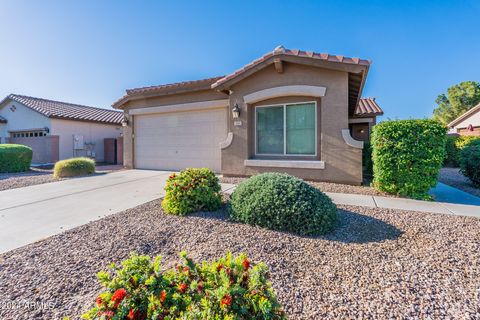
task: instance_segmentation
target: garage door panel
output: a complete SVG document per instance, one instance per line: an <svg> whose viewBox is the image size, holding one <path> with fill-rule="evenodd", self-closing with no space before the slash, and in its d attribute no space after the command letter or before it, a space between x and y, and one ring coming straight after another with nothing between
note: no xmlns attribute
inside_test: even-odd
<svg viewBox="0 0 480 320"><path fill-rule="evenodd" d="M227 131L226 126L226 109L221 109L200 111L162 114L139 115L135 116L135 137L134 141L135 145L134 155L136 168L168 170L180 170L187 167L207 167L219 173L221 165L221 151L218 144L226 138Z"/></svg>

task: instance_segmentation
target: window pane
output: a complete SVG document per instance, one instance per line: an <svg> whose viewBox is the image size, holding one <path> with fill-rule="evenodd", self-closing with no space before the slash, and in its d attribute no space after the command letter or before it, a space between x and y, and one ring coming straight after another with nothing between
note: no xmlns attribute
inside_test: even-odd
<svg viewBox="0 0 480 320"><path fill-rule="evenodd" d="M315 103L307 103L305 104L287 105L286 110L286 130L287 154L315 154L315 124L316 120L315 113Z"/></svg>
<svg viewBox="0 0 480 320"><path fill-rule="evenodd" d="M258 154L284 154L284 123L283 106L277 106L275 107L262 107L256 108L256 114L257 118L256 127L257 151Z"/></svg>

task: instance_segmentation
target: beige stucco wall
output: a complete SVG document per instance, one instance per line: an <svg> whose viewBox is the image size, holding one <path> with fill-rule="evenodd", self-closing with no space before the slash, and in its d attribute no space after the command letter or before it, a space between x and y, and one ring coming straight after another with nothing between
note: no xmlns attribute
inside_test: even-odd
<svg viewBox="0 0 480 320"><path fill-rule="evenodd" d="M348 129L348 76L347 72L308 67L296 64L284 63L284 73L277 73L273 65L271 65L236 84L231 87L230 103L232 107L237 102L241 108L241 126L235 126L230 112L229 117L228 130L233 133L233 143L227 148L222 150L222 173L226 175L251 175L268 171L276 171L289 173L305 179L340 182L354 184L360 184L362 180L362 169L361 150L347 145L342 137L341 130ZM287 85L309 85L326 87L326 94L322 98L318 109L320 116L320 151L317 156L317 160L325 161L325 169L306 169L246 167L243 160L254 158L250 146L255 134L247 128L252 125L250 117L254 109L245 104L242 98L246 95L260 90ZM305 96L305 101L313 100Z"/></svg>
<svg viewBox="0 0 480 320"><path fill-rule="evenodd" d="M32 149L32 165L49 164L53 164L59 160L59 136L53 135L47 135L49 136L35 137L26 137L8 138L6 143L20 144L28 146Z"/></svg>
<svg viewBox="0 0 480 320"><path fill-rule="evenodd" d="M196 102L218 100L227 99L228 95L211 90L202 90L193 92L176 94L157 97L151 97L130 101L124 106L124 112L128 115L129 110L141 108L158 107L179 104ZM134 115L129 115L129 125L123 128L124 146L123 155L124 167L129 168L133 168L134 146L133 148L134 128Z"/></svg>
<svg viewBox="0 0 480 320"><path fill-rule="evenodd" d="M0 109L0 116L7 119L8 122L5 124L0 122L0 134L1 142L5 143L6 139L5 138L9 137L9 131L36 129L47 127L50 128L51 126L51 120L39 113L19 103L14 101L9 101L4 107ZM15 111L10 110L14 106Z"/></svg>
<svg viewBox="0 0 480 320"><path fill-rule="evenodd" d="M122 132L122 128L121 125L114 125L90 122L75 121L58 119L52 119L50 134L60 136L59 147L59 159L65 159L78 156L86 156L86 150L79 150L73 151L73 135L83 135L85 143L90 142L95 142L95 160L101 163L104 159L104 138L116 138L120 136Z"/></svg>
<svg viewBox="0 0 480 320"><path fill-rule="evenodd" d="M455 133L456 132L460 132L457 130L461 129L468 128L469 125L472 125L474 127L480 127L480 110L477 112L476 112L465 119L455 126L453 128Z"/></svg>

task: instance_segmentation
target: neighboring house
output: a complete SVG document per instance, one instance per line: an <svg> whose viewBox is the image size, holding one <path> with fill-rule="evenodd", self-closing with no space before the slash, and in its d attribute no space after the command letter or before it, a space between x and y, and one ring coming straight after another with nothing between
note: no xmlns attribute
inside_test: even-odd
<svg viewBox="0 0 480 320"><path fill-rule="evenodd" d="M473 136L480 136L480 103L478 105L472 108L448 124L449 133L454 133L462 135Z"/></svg>
<svg viewBox="0 0 480 320"><path fill-rule="evenodd" d="M113 107L124 110L126 118L124 125L124 164L128 167L148 169L179 170L186 167L208 167L226 176L247 176L268 171L285 172L306 179L358 184L362 183L362 154L363 140L368 139L370 127L375 123L376 116L384 114L373 98L360 99L370 65L368 60L286 49L279 47L228 76L127 90L126 95L114 103Z"/></svg>
<svg viewBox="0 0 480 320"><path fill-rule="evenodd" d="M32 164L42 164L53 163L60 159L64 159L79 156L88 156L99 162L104 161L104 138L120 138L122 131L121 124L123 116L121 112L38 98L12 94L0 101L0 143L16 143L30 146L33 150Z"/></svg>

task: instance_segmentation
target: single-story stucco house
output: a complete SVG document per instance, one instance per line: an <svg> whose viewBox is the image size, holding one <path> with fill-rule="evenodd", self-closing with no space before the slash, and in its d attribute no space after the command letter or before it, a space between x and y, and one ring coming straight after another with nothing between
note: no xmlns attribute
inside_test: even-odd
<svg viewBox="0 0 480 320"><path fill-rule="evenodd" d="M448 124L449 132L451 134L455 134L471 136L480 136L480 104L479 104L464 113L454 120Z"/></svg>
<svg viewBox="0 0 480 320"><path fill-rule="evenodd" d="M32 164L50 164L59 160L79 156L85 156L93 158L98 162L104 162L104 138L117 138L121 136L123 114L118 111L92 107L14 94L10 94L0 102L0 143L14 143L26 145L33 149L33 155Z"/></svg>
<svg viewBox="0 0 480 320"><path fill-rule="evenodd" d="M360 99L371 61L356 58L285 49L281 46L227 76L127 90L125 95L113 104L114 108L124 110L124 164L128 167L148 169L179 170L188 167L208 167L225 176L247 176L268 171L285 172L305 179L356 184L362 183L362 155L363 141L369 138L370 129L382 111L373 98Z"/></svg>

